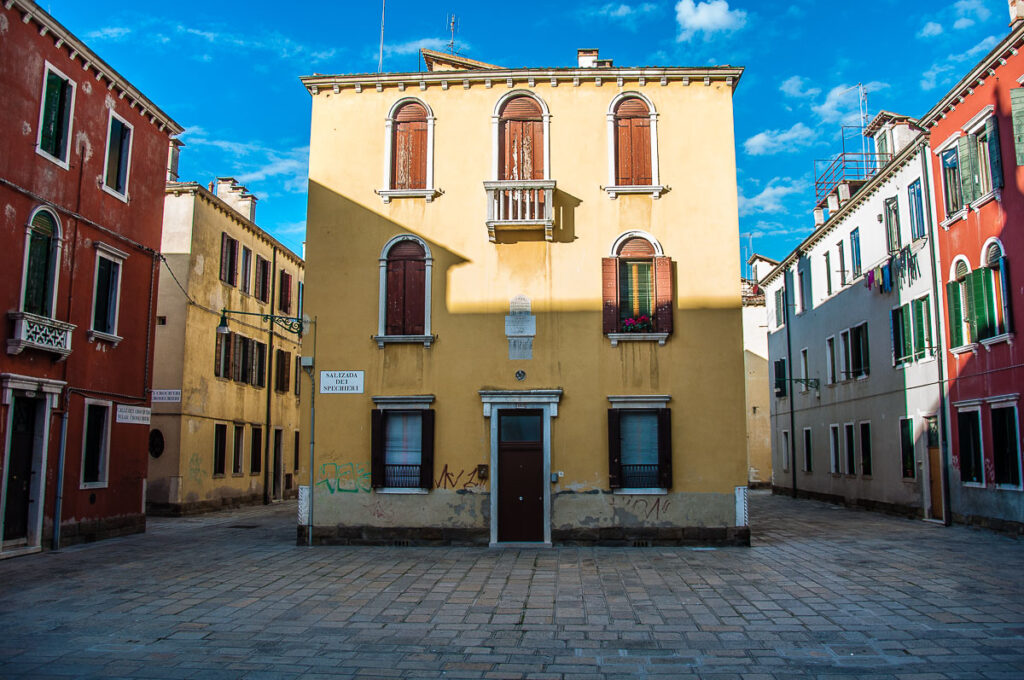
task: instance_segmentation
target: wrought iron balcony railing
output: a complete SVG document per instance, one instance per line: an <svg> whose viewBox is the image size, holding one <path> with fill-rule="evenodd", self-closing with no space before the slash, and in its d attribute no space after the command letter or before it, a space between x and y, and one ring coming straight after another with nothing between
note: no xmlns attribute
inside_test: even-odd
<svg viewBox="0 0 1024 680"><path fill-rule="evenodd" d="M659 486L658 477L658 464L623 464L621 467L621 482L623 487L640 489L649 488L656 488Z"/></svg>
<svg viewBox="0 0 1024 680"><path fill-rule="evenodd" d="M421 488L420 475L421 466L417 464L385 464L384 468L385 476L385 486L391 488Z"/></svg>

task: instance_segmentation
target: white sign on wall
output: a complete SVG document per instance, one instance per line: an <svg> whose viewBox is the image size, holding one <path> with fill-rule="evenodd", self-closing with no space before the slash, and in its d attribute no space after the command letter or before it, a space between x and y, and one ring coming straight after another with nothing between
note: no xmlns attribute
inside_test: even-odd
<svg viewBox="0 0 1024 680"><path fill-rule="evenodd" d="M155 389L151 391L151 401L154 403L177 403L181 402L181 390L173 390Z"/></svg>
<svg viewBox="0 0 1024 680"><path fill-rule="evenodd" d="M322 394L362 394L364 391L364 371L360 370L356 371L320 371L320 387L319 392Z"/></svg>
<svg viewBox="0 0 1024 680"><path fill-rule="evenodd" d="M116 423L150 425L151 408L143 407L123 405L119 404L117 407L116 418Z"/></svg>

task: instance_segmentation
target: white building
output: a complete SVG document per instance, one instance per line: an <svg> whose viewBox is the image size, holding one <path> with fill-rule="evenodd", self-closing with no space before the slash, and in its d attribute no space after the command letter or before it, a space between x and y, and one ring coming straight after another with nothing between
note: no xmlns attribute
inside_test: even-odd
<svg viewBox="0 0 1024 680"><path fill-rule="evenodd" d="M937 350L940 319L933 267L935 244L931 235L934 221L927 139L911 119L882 111L863 133L875 140L876 154L841 154L819 178L815 229L807 239L761 280L767 300L770 369L774 391L771 407L774 489L809 497L932 518L944 518L942 460L939 446L941 353Z"/></svg>

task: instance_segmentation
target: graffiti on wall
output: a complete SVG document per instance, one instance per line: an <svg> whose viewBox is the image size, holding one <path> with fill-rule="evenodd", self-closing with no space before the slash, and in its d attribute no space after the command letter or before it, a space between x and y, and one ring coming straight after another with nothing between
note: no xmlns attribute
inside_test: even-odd
<svg viewBox="0 0 1024 680"><path fill-rule="evenodd" d="M614 510L622 510L631 514L642 520L649 520L660 521L663 515L667 515L671 501L665 497L657 496L642 497L630 496L621 496L611 495L610 502Z"/></svg>
<svg viewBox="0 0 1024 680"><path fill-rule="evenodd" d="M189 461L189 475L192 480L196 482L202 481L203 475L200 455L197 451L191 454Z"/></svg>
<svg viewBox="0 0 1024 680"><path fill-rule="evenodd" d="M482 487L483 483L477 478L477 468L472 468L468 471L464 469L454 472L445 464L439 476L435 481L435 488L440 489L452 489L471 490Z"/></svg>
<svg viewBox="0 0 1024 680"><path fill-rule="evenodd" d="M370 472L360 464L348 463L325 463L320 466L319 476L320 480L316 482L316 486L321 486L327 489L331 495L338 493L355 493L364 492L369 493L371 489L371 479Z"/></svg>

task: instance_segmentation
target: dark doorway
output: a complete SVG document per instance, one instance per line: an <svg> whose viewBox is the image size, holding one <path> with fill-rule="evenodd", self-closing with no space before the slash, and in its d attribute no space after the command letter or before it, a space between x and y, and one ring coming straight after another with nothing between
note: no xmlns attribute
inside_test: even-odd
<svg viewBox="0 0 1024 680"><path fill-rule="evenodd" d="M282 497L282 429L274 429L274 436L273 463L273 498L279 501Z"/></svg>
<svg viewBox="0 0 1024 680"><path fill-rule="evenodd" d="M3 540L19 540L27 538L28 530L29 505L32 501L31 492L32 463L34 458L39 400L16 396L13 405L13 414L6 493Z"/></svg>
<svg viewBox="0 0 1024 680"><path fill-rule="evenodd" d="M498 461L498 540L504 542L544 542L543 422L541 410L526 410L506 411L499 412Z"/></svg>

